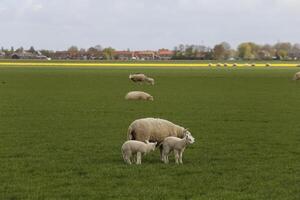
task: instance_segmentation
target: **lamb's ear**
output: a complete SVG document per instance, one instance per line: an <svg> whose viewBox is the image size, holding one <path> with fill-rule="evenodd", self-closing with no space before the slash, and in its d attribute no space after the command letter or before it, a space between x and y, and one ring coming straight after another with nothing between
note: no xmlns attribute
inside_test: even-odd
<svg viewBox="0 0 300 200"><path fill-rule="evenodd" d="M144 143L149 144L149 141L147 140L144 141L146 142Z"/></svg>

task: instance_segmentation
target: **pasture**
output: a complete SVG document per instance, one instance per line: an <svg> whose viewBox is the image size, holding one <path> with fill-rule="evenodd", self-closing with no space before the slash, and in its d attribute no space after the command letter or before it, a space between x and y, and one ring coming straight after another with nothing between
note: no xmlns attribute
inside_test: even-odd
<svg viewBox="0 0 300 200"><path fill-rule="evenodd" d="M279 199L297 200L300 194L300 82L291 81L293 74L300 68L172 68L148 68L46 67L11 67L1 65L0 71L0 199L8 200L31 199L173 199ZM145 117L155 117L164 118L190 129L197 141L184 152L183 165L176 166L172 155L168 165L161 164L158 150L144 157L142 165L125 165L122 159L120 148L125 139L128 126L133 120ZM124 100L125 93L132 90L142 90L154 96L154 102L133 102ZM129 81L128 73L141 72L155 78L156 85L136 85Z"/></svg>

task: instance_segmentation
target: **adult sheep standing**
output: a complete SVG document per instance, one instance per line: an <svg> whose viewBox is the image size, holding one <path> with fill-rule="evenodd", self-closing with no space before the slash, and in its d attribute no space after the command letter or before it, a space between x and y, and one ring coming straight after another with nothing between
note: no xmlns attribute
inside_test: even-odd
<svg viewBox="0 0 300 200"><path fill-rule="evenodd" d="M140 84L145 82L146 83L153 85L154 85L154 79L146 76L146 75L141 73L137 73L135 74L131 74L129 75L129 79L136 83L140 83Z"/></svg>
<svg viewBox="0 0 300 200"><path fill-rule="evenodd" d="M141 118L143 119L138 119L132 122L128 128L127 137L128 140L136 140L144 142L147 141L156 142L160 143L167 137L172 136L180 138L182 138L187 134L191 134L186 128L182 127L171 122L167 120L158 118ZM161 158L162 160L162 148L160 148Z"/></svg>
<svg viewBox="0 0 300 200"><path fill-rule="evenodd" d="M293 78L293 80L299 80L300 78L300 72L299 72L295 73L295 74Z"/></svg>
<svg viewBox="0 0 300 200"><path fill-rule="evenodd" d="M127 93L125 97L126 100L149 100L151 101L155 100L152 98L154 97L149 94L145 92L139 91L132 91L128 93Z"/></svg>

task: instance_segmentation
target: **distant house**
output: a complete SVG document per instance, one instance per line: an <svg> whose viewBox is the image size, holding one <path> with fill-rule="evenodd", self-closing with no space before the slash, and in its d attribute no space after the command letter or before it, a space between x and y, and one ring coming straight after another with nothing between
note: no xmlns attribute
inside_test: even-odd
<svg viewBox="0 0 300 200"><path fill-rule="evenodd" d="M4 58L6 56L5 52L0 51L0 58Z"/></svg>
<svg viewBox="0 0 300 200"><path fill-rule="evenodd" d="M134 53L130 51L115 51L114 53L114 57L119 60L132 60L134 57Z"/></svg>
<svg viewBox="0 0 300 200"><path fill-rule="evenodd" d="M134 53L134 57L136 57L136 59L141 60L154 60L155 58L155 52L153 51L147 50L145 51L135 51Z"/></svg>
<svg viewBox="0 0 300 200"><path fill-rule="evenodd" d="M173 51L166 49L159 49L157 53L157 58L161 60L170 60L174 54L174 51Z"/></svg>
<svg viewBox="0 0 300 200"><path fill-rule="evenodd" d="M13 53L11 56L12 59L37 59L46 60L48 59L47 56L42 55L38 54L31 53L26 51L21 52Z"/></svg>

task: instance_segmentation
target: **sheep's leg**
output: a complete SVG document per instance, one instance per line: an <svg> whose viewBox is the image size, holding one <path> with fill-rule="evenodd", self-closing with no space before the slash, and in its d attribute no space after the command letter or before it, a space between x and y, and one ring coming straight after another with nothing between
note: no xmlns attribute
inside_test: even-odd
<svg viewBox="0 0 300 200"><path fill-rule="evenodd" d="M137 160L136 164L141 164L141 152L137 152Z"/></svg>
<svg viewBox="0 0 300 200"><path fill-rule="evenodd" d="M181 150L179 154L179 163L182 164L183 164L182 158L183 152L183 150Z"/></svg>
<svg viewBox="0 0 300 200"><path fill-rule="evenodd" d="M160 158L163 163L164 161L164 159L163 148L164 147L160 146Z"/></svg>
<svg viewBox="0 0 300 200"><path fill-rule="evenodd" d="M130 159L131 155L127 155L127 153L124 157L124 159L127 164L131 164L131 160Z"/></svg>
<svg viewBox="0 0 300 200"><path fill-rule="evenodd" d="M180 152L179 157L179 161L182 165L183 164L182 157L183 157L183 153L185 149L184 147Z"/></svg>
<svg viewBox="0 0 300 200"><path fill-rule="evenodd" d="M175 160L176 164L179 164L179 152L176 150L174 150Z"/></svg>

